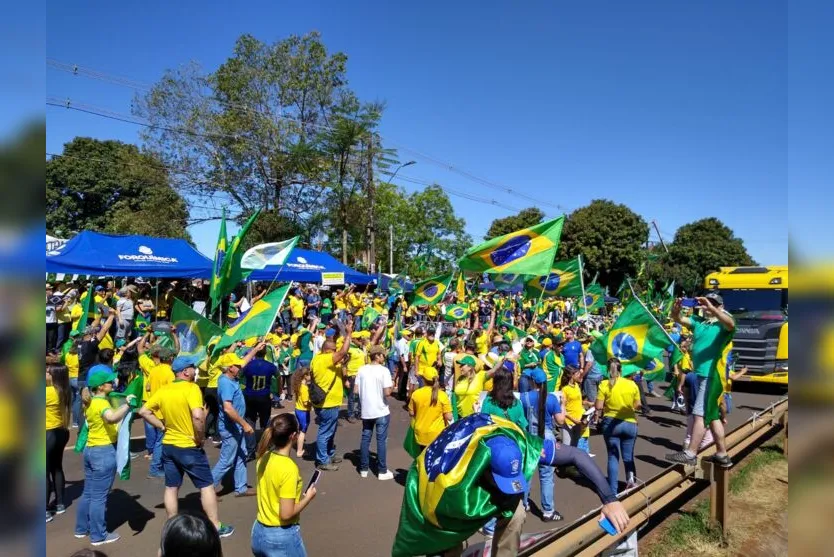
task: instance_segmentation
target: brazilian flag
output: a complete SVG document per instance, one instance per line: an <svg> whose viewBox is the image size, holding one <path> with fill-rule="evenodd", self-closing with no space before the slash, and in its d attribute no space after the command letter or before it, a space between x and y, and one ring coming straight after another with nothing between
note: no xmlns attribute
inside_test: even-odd
<svg viewBox="0 0 834 557"><path fill-rule="evenodd" d="M537 298L544 296L558 296L569 297L582 295L581 279L580 275L581 269L578 257L572 260L555 262L552 267L549 275L529 278L525 283L525 293L528 297Z"/></svg>
<svg viewBox="0 0 834 557"><path fill-rule="evenodd" d="M134 321L134 327L137 332L141 335L143 335L149 331L151 323L149 319L142 314L138 313Z"/></svg>
<svg viewBox="0 0 834 557"><path fill-rule="evenodd" d="M92 311L95 310L94 293L94 284L91 281L87 294L81 302L82 308L82 316L76 323L73 330L83 332L87 325L88 319L93 316Z"/></svg>
<svg viewBox="0 0 834 557"><path fill-rule="evenodd" d="M664 379L666 374L667 369L663 361L662 357L658 357L649 362L644 369L643 379L647 381L659 381Z"/></svg>
<svg viewBox="0 0 834 557"><path fill-rule="evenodd" d="M412 305L418 306L421 305L434 305L440 303L444 298L449 288L452 278L452 274L447 274L434 277L416 284L414 290L414 298Z"/></svg>
<svg viewBox="0 0 834 557"><path fill-rule="evenodd" d="M604 307L604 293L601 286L597 284L591 284L586 288L585 297L577 306L577 315L584 315L587 305L587 311L591 313Z"/></svg>
<svg viewBox="0 0 834 557"><path fill-rule="evenodd" d="M455 304L453 305L449 305L446 309L444 316L447 321L455 321L467 319L470 315L470 311L468 305L464 304Z"/></svg>
<svg viewBox="0 0 834 557"><path fill-rule="evenodd" d="M492 239L469 249L458 262L461 270L480 273L506 273L541 276L548 275L558 248L565 217L560 217L543 223Z"/></svg>
<svg viewBox="0 0 834 557"><path fill-rule="evenodd" d="M213 353L217 354L227 347L238 341L244 341L249 338L265 336L271 329L277 315L290 287L291 283L283 286L271 292L256 302L247 312L244 316L226 330L215 346Z"/></svg>
<svg viewBox="0 0 834 557"><path fill-rule="evenodd" d="M206 356L206 348L213 337L222 335L223 331L220 327L196 312L183 302L175 297L171 314L173 329L178 338L180 347L180 355L192 357L197 361L202 361Z"/></svg>
<svg viewBox="0 0 834 557"><path fill-rule="evenodd" d="M416 458L408 474L398 527L392 551L393 557L437 554L455 546L470 537L490 518L498 514L498 509L490 500L489 494L479 485L480 476L490 468L491 451L485 440L502 434L517 443L522 454L522 474L529 481L537 468L543 443L537 436L528 436L515 424L508 420L482 413L476 413L452 424Z"/></svg>
<svg viewBox="0 0 834 557"><path fill-rule="evenodd" d="M621 362L623 376L627 376L646 368L654 361L662 357L662 353L670 343L670 339L664 330L645 307L639 299L635 299L628 305L608 332L593 342L590 348L596 362L606 362L612 358L617 358Z"/></svg>
<svg viewBox="0 0 834 557"><path fill-rule="evenodd" d="M492 277L492 281L497 291L506 292L514 291L523 285L528 278L524 275L501 273L503 274L498 274Z"/></svg>
<svg viewBox="0 0 834 557"><path fill-rule="evenodd" d="M209 296L211 301L211 306L209 315L214 312L220 300L223 296L224 286L224 277L223 273L228 245L228 239L226 229L226 224L225 209L224 207L219 233L212 270Z"/></svg>
<svg viewBox="0 0 834 557"><path fill-rule="evenodd" d="M380 317L380 313L372 307L368 307L364 309L361 321L361 328L366 330L370 328L370 325L376 321L376 319Z"/></svg>

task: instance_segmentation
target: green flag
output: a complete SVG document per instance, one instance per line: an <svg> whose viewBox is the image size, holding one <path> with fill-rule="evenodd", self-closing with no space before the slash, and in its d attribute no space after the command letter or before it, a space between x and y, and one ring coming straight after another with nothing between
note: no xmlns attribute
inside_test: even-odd
<svg viewBox="0 0 834 557"><path fill-rule="evenodd" d="M564 221L564 216L492 239L469 249L458 262L461 270L480 273L505 273L540 276L548 275L557 252Z"/></svg>
<svg viewBox="0 0 834 557"><path fill-rule="evenodd" d="M211 303L209 315L213 314L220 301L223 296L224 282L224 278L223 274L228 246L228 239L226 229L226 224L225 209L224 207L219 233L212 270L212 274L209 295Z"/></svg>
<svg viewBox="0 0 834 557"><path fill-rule="evenodd" d="M570 260L554 262L548 276L530 277L525 281L525 295L532 298L538 298L542 296L560 296L569 297L582 295L582 289L580 275L581 269L578 257Z"/></svg>
<svg viewBox="0 0 834 557"><path fill-rule="evenodd" d="M265 336L269 332L290 288L290 284L286 284L268 294L256 302L236 323L225 331L215 346L214 353L218 353L227 347L238 341L243 341L249 338Z"/></svg>
<svg viewBox="0 0 834 557"><path fill-rule="evenodd" d="M82 316L75 325L74 330L83 333L87 325L87 323L91 310L95 308L94 295L94 285L91 281L86 297L80 302L82 306Z"/></svg>
<svg viewBox="0 0 834 557"><path fill-rule="evenodd" d="M234 237L229 247L228 252L223 264L223 274L221 282L221 298L232 292L237 285L251 274L252 269L243 269L241 263L244 253L241 245L251 226L260 214L260 209L252 215Z"/></svg>
<svg viewBox="0 0 834 557"><path fill-rule="evenodd" d="M371 324L375 322L377 318L379 318L381 314L378 311L371 307L368 307L364 309L361 321L361 328L366 330L370 328Z"/></svg>
<svg viewBox="0 0 834 557"><path fill-rule="evenodd" d="M412 305L434 305L442 302L448 291L450 283L452 279L453 274L447 274L434 277L416 284L414 288L413 299Z"/></svg>
<svg viewBox="0 0 834 557"><path fill-rule="evenodd" d="M196 312L190 307L179 299L175 298L171 314L171 320L174 331L178 338L180 347L179 355L188 356L199 362L206 358L206 348L212 338L223 334L223 330L218 326Z"/></svg>
<svg viewBox="0 0 834 557"><path fill-rule="evenodd" d="M613 357L619 359L622 365L623 376L627 376L651 366L652 362L661 358L664 351L671 341L667 334L645 307L640 300L634 299L625 309L608 332L593 342L590 348L596 362L606 362Z"/></svg>

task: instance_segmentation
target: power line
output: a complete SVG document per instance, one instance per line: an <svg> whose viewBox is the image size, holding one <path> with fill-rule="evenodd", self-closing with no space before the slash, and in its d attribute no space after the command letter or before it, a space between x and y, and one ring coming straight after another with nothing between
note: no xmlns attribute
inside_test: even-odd
<svg viewBox="0 0 834 557"><path fill-rule="evenodd" d="M535 202L539 205L551 206L562 211L568 212L564 206L521 192L476 175L455 165L394 141L388 139L387 142L401 150L408 152L429 162L489 188ZM151 91L152 86L129 78L115 75L78 65L63 62L50 58L46 62L51 67L77 76L81 76L99 80L141 91ZM201 95L212 101L262 116L268 117L261 112L248 106L226 101L205 95ZM309 122L304 122L290 116L282 114L273 114L272 117L293 121L301 125L315 127L332 131L334 128L326 125Z"/></svg>

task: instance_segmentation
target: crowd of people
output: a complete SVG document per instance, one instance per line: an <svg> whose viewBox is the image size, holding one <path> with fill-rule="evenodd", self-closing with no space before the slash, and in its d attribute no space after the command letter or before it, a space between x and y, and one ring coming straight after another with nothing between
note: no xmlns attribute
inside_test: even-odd
<svg viewBox="0 0 834 557"><path fill-rule="evenodd" d="M456 322L443 321L443 305L409 305L404 296L348 287L325 292L314 285L293 288L268 335L244 340L201 360L180 355L177 337L166 325L174 299L181 296L197 308L200 288L175 281L151 289L149 284L127 284L116 289L113 281L94 286L94 302L84 316L84 284L47 284L46 450L47 468L47 522L67 510L62 459L73 428L85 428L83 495L76 505L75 536L97 546L118 541L119 534L106 531L107 496L116 477L118 428L128 412L145 423L145 448L131 457L149 459L149 478L164 478L164 504L168 517L161 553L174 555L190 535L206 547L206 555L220 554L219 539L233 534L235 528L219 519L217 500L224 478L231 477L235 497L255 497L257 509L251 543L253 555L306 555L298 518L316 496L315 485L305 490L295 458L304 457L309 424L317 422L314 456L318 470L336 471L343 461L336 449L339 421L361 422L358 475L392 480L386 457L392 398L398 399L410 416L416 451L425 451L451 424L480 412L509 420L530 436L540 437L544 447L538 468L542 520L561 520L554 498L554 473L585 476L599 495L604 513L619 530L629 521L617 495L639 485L634 457L639 413L648 411L645 395L658 396L636 376L623 376L618 359L598 363L589 347L615 319L617 312L577 320L575 305L568 299L545 299L539 303L508 294L480 294L467 301L471 314ZM677 347L684 357L669 367L674 372L673 407L691 414L687 445L669 460L691 465L709 430L718 448L716 463L731 466L723 444L722 420L704 424L705 371L721 356L715 349L732 336L734 323L716 294L698 299L705 317L686 316L677 303L671 313L669 357ZM178 493L186 474L198 490L205 517L178 514ZM481 532L494 539L493 548L514 546L498 539L521 534L497 516L485 523ZM231 323L267 292L258 286L252 300L233 294L223 306L226 319ZM607 478L593 461L593 429L601 434L608 457ZM221 449L213 467L202 445L209 441ZM126 387L136 378L143 380L141 394L125 394ZM519 510L527 511L529 486L518 494ZM255 459L256 478L249 478L246 464ZM619 483L620 459L625 471L625 485ZM370 445L376 436L376 457L372 463ZM451 295L444 303L462 302Z"/></svg>

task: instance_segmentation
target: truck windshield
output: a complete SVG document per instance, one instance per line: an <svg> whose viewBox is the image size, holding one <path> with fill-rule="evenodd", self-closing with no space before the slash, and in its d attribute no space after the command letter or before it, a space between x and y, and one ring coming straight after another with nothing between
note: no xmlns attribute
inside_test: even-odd
<svg viewBox="0 0 834 557"><path fill-rule="evenodd" d="M773 320L784 320L787 314L788 296L787 290L777 289L733 289L719 291L723 298L725 309L737 318L748 319Z"/></svg>

